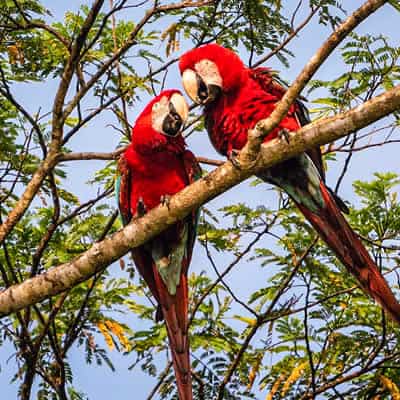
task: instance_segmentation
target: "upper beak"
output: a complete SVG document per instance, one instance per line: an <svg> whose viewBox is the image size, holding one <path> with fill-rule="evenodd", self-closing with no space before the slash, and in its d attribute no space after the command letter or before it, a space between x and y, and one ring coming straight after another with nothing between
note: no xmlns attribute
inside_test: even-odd
<svg viewBox="0 0 400 400"><path fill-rule="evenodd" d="M191 69L188 69L183 72L182 76L182 80L185 90L189 96L195 103L205 105L212 102L220 95L221 91L221 87L215 84L208 84L202 79L200 75Z"/></svg>
<svg viewBox="0 0 400 400"><path fill-rule="evenodd" d="M164 119L162 126L162 130L166 135L175 137L182 131L183 126L187 119L188 115L188 107L186 102L182 95L176 93L172 95L169 104L169 112Z"/></svg>

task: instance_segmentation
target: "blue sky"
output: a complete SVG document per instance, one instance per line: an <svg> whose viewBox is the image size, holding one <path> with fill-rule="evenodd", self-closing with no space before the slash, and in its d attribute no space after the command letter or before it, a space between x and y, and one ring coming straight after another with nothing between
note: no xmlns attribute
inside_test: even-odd
<svg viewBox="0 0 400 400"><path fill-rule="evenodd" d="M137 368L129 372L127 368L132 362L134 357L122 357L115 350L109 354L117 368L117 372L113 373L105 367L89 366L84 362L84 355L81 349L75 347L68 358L73 367L75 387L88 395L90 399L144 399L156 381L143 373ZM396 147L392 146L359 153L354 156L353 168L347 175L341 188L341 196L350 201L355 201L351 184L354 179L370 180L374 172L399 171ZM88 125L71 142L72 149L82 151L112 151L117 145L120 138L118 133L106 125L110 123L110 115L104 115ZM289 47L296 55L289 69L282 71L282 75L288 82L292 81L330 32L329 28L314 23L304 30L297 39L293 41ZM358 33L384 34L390 37L392 45L399 45L398 27L399 23L399 14L388 5L378 11L357 29ZM247 181L212 201L209 205L212 209L217 209L233 201L246 201L252 205L267 203L272 206L273 198L265 188L249 188ZM82 201L93 197L96 192L96 187L87 186L87 182L96 170L105 164L95 161L85 162L84 172L80 163L71 164L68 169L68 179L65 185L78 191ZM254 277L249 271L251 264L244 262L231 274L228 281L233 291L239 294L242 299L246 299L246 295L258 288L265 277ZM32 86L21 85L17 89L18 98L29 109L35 112L39 101L43 109L50 108L57 82L51 82L43 89L38 87L38 96L31 96ZM16 384L9 384L10 378L16 369L13 359L6 363L13 350L6 346L0 349L0 354L2 399L16 399ZM53 12L52 22L61 19L66 10L75 10L82 4L91 4L91 1L77 1L71 2L46 0L42 2ZM318 72L314 78L329 79L339 74L343 67L337 50ZM216 154L203 134L195 134L189 140L189 147L198 155L217 158ZM203 250L197 245L190 270L199 272L205 268L206 263ZM167 82L169 87L181 88L177 66L171 67ZM144 98L142 103L129 110L129 117L132 123L148 99ZM332 166L328 171L328 182L334 182L338 171L338 167ZM363 2L361 0L343 2L350 12ZM274 58L268 65L277 70L284 69ZM129 17L137 21L141 16L136 9ZM220 257L221 269L227 262ZM160 371L165 361L160 358ZM160 52L165 50L160 46ZM244 52L241 56L246 59Z"/></svg>

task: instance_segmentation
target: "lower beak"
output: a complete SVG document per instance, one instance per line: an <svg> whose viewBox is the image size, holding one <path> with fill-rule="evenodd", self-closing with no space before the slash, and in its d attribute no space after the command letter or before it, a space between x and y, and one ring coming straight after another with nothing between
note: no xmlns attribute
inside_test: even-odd
<svg viewBox="0 0 400 400"><path fill-rule="evenodd" d="M179 114L175 112L171 113L171 111L165 118L163 122L162 129L164 134L174 137L180 134L183 123L182 119L179 115Z"/></svg>
<svg viewBox="0 0 400 400"><path fill-rule="evenodd" d="M209 84L211 85L206 85L206 88L203 87L202 90L199 90L198 97L198 102L203 105L205 105L214 102L220 95L222 91L221 87L217 85L213 84Z"/></svg>

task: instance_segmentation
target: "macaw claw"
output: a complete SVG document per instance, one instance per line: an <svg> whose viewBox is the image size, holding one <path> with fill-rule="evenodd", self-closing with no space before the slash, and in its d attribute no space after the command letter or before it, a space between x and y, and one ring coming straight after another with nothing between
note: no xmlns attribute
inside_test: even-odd
<svg viewBox="0 0 400 400"><path fill-rule="evenodd" d="M239 170L241 170L241 166L240 162L237 157L238 157L239 153L239 151L235 149L233 149L229 152L228 156L228 160L232 163L233 166Z"/></svg>
<svg viewBox="0 0 400 400"><path fill-rule="evenodd" d="M162 195L160 198L160 203L168 208L169 211L170 207L170 202L171 196L166 194L167 195Z"/></svg>
<svg viewBox="0 0 400 400"><path fill-rule="evenodd" d="M289 134L290 132L288 129L284 128L283 128L278 132L278 136L281 140L284 139L287 143L288 145L290 142L290 138Z"/></svg>
<svg viewBox="0 0 400 400"><path fill-rule="evenodd" d="M142 197L141 196L138 200L137 205L137 213L138 217L142 217L146 214L147 210Z"/></svg>

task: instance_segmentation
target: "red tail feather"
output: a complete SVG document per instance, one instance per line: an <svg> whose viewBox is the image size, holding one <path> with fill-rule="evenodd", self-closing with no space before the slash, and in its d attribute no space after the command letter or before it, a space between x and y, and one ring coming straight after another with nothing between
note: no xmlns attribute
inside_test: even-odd
<svg viewBox="0 0 400 400"><path fill-rule="evenodd" d="M187 280L185 275L181 273L181 279L175 295L170 295L161 278L155 265L153 265L154 275L160 298L159 299L166 325L171 350L177 385L180 400L193 400L192 391L191 368L189 351L188 328L188 293Z"/></svg>
<svg viewBox="0 0 400 400"><path fill-rule="evenodd" d="M400 323L400 305L394 295L389 286L357 235L348 224L323 182L321 182L320 186L324 198L325 206L317 215L302 205L296 204L302 212L314 227L320 236L336 254L337 256L346 267L357 279L364 291L377 301L391 317L394 320Z"/></svg>

